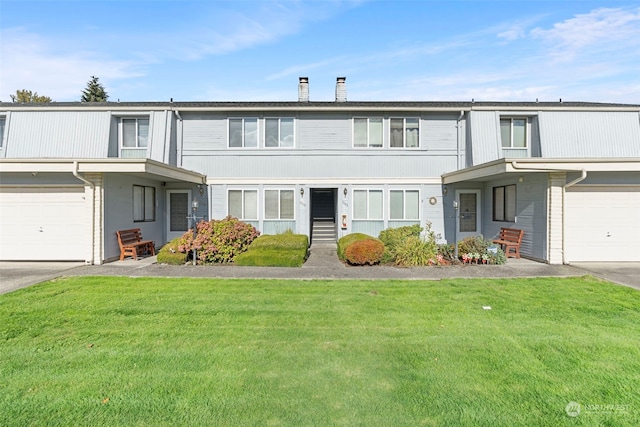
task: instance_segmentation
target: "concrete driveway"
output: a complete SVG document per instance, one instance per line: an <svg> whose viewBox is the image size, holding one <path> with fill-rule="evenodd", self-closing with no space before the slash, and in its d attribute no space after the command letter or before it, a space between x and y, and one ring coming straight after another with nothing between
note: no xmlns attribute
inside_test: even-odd
<svg viewBox="0 0 640 427"><path fill-rule="evenodd" d="M634 288L640 290L640 263L636 262L585 262L581 263L571 263L572 266L586 271L592 275L606 280Z"/></svg>
<svg viewBox="0 0 640 427"><path fill-rule="evenodd" d="M9 292L64 275L64 272L73 268L83 265L85 263L73 262L0 262L0 294Z"/></svg>

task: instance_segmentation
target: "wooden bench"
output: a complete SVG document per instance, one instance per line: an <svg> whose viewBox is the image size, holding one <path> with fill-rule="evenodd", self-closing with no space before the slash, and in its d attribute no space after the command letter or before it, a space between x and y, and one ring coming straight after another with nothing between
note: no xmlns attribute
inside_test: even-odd
<svg viewBox="0 0 640 427"><path fill-rule="evenodd" d="M155 245L153 241L147 240L142 240L141 230L138 228L133 229L121 230L116 232L120 249L120 261L123 261L126 256L130 256L135 260L137 260L138 253L148 253L155 256Z"/></svg>
<svg viewBox="0 0 640 427"><path fill-rule="evenodd" d="M517 229L509 228L501 228L498 239L493 240L493 243L501 245L507 257L511 257L520 258L520 247L523 237L525 231Z"/></svg>

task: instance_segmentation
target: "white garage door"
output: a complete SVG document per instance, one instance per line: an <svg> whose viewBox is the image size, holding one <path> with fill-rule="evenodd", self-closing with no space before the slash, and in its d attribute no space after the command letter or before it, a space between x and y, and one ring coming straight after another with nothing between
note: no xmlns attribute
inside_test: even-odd
<svg viewBox="0 0 640 427"><path fill-rule="evenodd" d="M568 189L566 196L565 248L566 252L565 257L567 262L590 261L640 261L640 187L634 186L575 186Z"/></svg>
<svg viewBox="0 0 640 427"><path fill-rule="evenodd" d="M47 188L40 187L36 188L0 188L0 260L64 261L69 260L85 260L88 250L87 232L86 209L83 187L66 187Z"/></svg>

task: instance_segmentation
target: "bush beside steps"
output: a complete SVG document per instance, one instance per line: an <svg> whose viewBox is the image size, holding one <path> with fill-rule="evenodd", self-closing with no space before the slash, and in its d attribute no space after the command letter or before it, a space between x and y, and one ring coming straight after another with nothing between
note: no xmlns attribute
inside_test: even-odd
<svg viewBox="0 0 640 427"><path fill-rule="evenodd" d="M262 266L285 267L300 267L306 260L308 253L308 237L304 235L289 233L274 235L263 235L254 240L249 246L246 252L236 256L235 261L235 265L246 266Z"/></svg>

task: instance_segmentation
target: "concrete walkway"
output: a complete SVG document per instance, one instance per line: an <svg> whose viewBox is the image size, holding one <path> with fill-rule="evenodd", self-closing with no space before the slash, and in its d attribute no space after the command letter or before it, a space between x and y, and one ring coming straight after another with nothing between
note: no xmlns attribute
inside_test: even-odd
<svg viewBox="0 0 640 427"><path fill-rule="evenodd" d="M505 265L461 265L441 267L424 267L406 268L391 266L376 266L356 267L346 266L338 260L334 245L312 247L309 258L302 268L270 267L244 267L231 265L201 266L186 265L176 266L157 264L156 257L141 258L137 261L129 259L101 265L80 265L76 263L0 263L0 294L62 276L117 276L140 277L188 277L221 278L290 279L355 279L364 280L387 279L418 280L436 280L448 278L504 278L527 277L563 277L592 275L640 290L640 264L636 263L609 264L603 263L584 265L551 265L524 259L509 259Z"/></svg>

